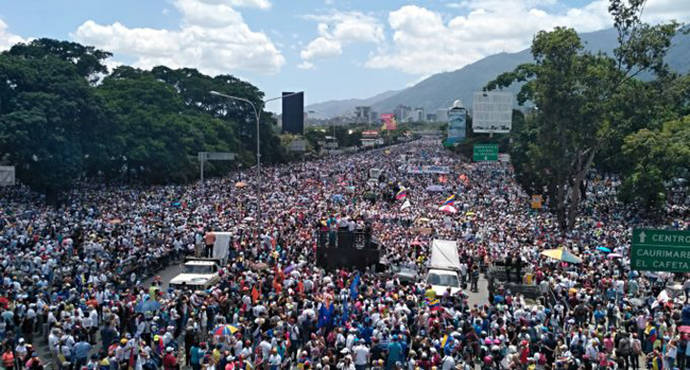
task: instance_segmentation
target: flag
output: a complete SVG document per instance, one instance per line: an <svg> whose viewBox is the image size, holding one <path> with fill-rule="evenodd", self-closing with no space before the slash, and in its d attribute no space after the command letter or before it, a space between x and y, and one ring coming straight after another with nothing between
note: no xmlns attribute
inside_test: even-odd
<svg viewBox="0 0 690 370"><path fill-rule="evenodd" d="M350 289L351 300L355 300L357 298L358 294L358 288L360 281L360 277L359 273L357 273L351 284Z"/></svg>
<svg viewBox="0 0 690 370"><path fill-rule="evenodd" d="M442 309L440 304L440 300L438 299L432 299L427 302L427 303L431 311L437 311Z"/></svg>
<svg viewBox="0 0 690 370"><path fill-rule="evenodd" d="M454 205L455 199L455 194L454 194L447 198L443 204L444 205Z"/></svg>
<svg viewBox="0 0 690 370"><path fill-rule="evenodd" d="M407 190L406 188L402 188L396 195L396 200L398 200L403 199L407 197Z"/></svg>
<svg viewBox="0 0 690 370"><path fill-rule="evenodd" d="M345 325L349 320L349 314L348 303L347 299L345 299L343 305L343 311L341 319L341 325Z"/></svg>
<svg viewBox="0 0 690 370"><path fill-rule="evenodd" d="M409 200L410 199L406 200L403 204L400 209L401 211L406 209L407 208L411 207L411 204Z"/></svg>
<svg viewBox="0 0 690 370"><path fill-rule="evenodd" d="M331 308L326 308L326 304L324 302L319 309L318 315L317 328L321 328L327 326L331 321L331 317L332 313L331 309L333 307L331 303Z"/></svg>
<svg viewBox="0 0 690 370"><path fill-rule="evenodd" d="M446 345L448 341L448 335L446 334L443 338L441 342L441 347L444 348L445 348Z"/></svg>

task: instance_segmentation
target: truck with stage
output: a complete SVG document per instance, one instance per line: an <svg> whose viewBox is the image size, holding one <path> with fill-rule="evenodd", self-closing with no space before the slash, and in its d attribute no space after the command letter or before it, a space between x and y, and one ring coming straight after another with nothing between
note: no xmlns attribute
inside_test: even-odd
<svg viewBox="0 0 690 370"><path fill-rule="evenodd" d="M427 267L426 281L432 288L437 295L442 296L449 288L451 295L455 295L461 291L459 272L460 270L460 264L458 252L458 246L456 241L436 239L432 241L431 249L431 253Z"/></svg>

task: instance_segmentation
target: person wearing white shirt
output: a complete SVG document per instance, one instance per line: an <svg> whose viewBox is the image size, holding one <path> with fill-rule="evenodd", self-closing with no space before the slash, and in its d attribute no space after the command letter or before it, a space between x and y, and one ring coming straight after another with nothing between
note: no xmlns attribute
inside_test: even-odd
<svg viewBox="0 0 690 370"><path fill-rule="evenodd" d="M369 364L370 358L370 353L369 349L364 342L358 339L355 339L355 345L352 351L354 358L354 365L357 370L362 370L366 369L367 365Z"/></svg>

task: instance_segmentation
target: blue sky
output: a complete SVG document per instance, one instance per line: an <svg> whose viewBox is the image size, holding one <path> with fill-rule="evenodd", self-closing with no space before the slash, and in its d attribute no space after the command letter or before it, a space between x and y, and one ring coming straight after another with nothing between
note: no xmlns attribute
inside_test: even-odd
<svg viewBox="0 0 690 370"><path fill-rule="evenodd" d="M272 97L283 91L305 90L306 104L335 99L368 97L387 90L404 88L434 73L458 69L481 58L501 51L514 52L527 47L536 31L559 25L571 26L584 33L609 27L611 22L606 10L608 0L436 0L409 2L390 0L132 0L107 1L91 0L32 0L28 1L3 1L0 5L0 49L5 49L16 42L42 37L71 40L93 45L114 52L111 64L124 63L146 68L161 64L173 67L195 67L208 74L229 73L250 81ZM674 19L686 21L690 14L690 2L673 0L649 0L645 9L645 18L652 22ZM268 109L279 110L279 104L274 104Z"/></svg>

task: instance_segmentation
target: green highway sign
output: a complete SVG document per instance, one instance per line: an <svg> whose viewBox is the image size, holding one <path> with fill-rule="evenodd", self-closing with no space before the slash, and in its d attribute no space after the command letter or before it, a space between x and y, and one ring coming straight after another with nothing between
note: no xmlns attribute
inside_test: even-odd
<svg viewBox="0 0 690 370"><path fill-rule="evenodd" d="M473 147L473 161L477 162L480 161L498 161L498 144L475 144Z"/></svg>
<svg viewBox="0 0 690 370"><path fill-rule="evenodd" d="M630 251L631 263L631 269L636 270L679 272L690 272L690 231L679 231L644 229L634 229L633 234Z"/></svg>

